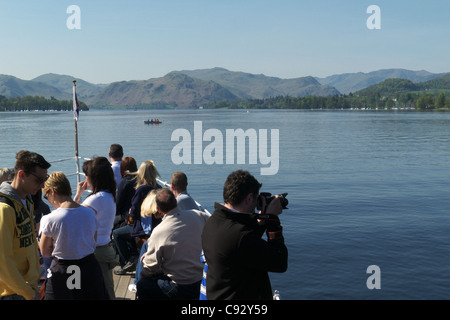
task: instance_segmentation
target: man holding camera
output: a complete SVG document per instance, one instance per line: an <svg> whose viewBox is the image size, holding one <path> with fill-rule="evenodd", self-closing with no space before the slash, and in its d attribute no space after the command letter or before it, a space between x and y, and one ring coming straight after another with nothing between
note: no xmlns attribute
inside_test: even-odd
<svg viewBox="0 0 450 320"><path fill-rule="evenodd" d="M287 252L278 215L282 213L282 206L278 195L266 206L266 198L259 196L260 183L247 171L238 170L228 175L223 189L224 205L216 203L214 212L205 225L202 235L202 245L206 261L208 265L206 280L206 295L208 300L221 299L272 299L272 290L268 272L285 272L287 268ZM255 214L255 208L259 198L262 203L262 214ZM265 231L267 235L267 241L261 238Z"/></svg>

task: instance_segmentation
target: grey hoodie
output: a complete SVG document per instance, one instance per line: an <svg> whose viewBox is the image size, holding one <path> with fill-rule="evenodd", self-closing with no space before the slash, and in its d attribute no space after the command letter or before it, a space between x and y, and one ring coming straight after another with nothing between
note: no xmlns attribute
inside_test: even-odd
<svg viewBox="0 0 450 320"><path fill-rule="evenodd" d="M22 202L17 192L11 185L11 181L4 181L4 182L0 184L0 196L5 196L22 204ZM27 195L26 198L28 202L29 200L32 204L32 199L30 195Z"/></svg>

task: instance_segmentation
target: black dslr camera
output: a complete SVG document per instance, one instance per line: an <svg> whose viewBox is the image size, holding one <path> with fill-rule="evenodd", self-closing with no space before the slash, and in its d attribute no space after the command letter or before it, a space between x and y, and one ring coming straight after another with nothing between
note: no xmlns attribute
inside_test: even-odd
<svg viewBox="0 0 450 320"><path fill-rule="evenodd" d="M263 192L261 192L258 198L257 203L257 210L262 210L262 205L263 205L261 197L262 197L265 199L266 203L266 207L268 206L271 201L276 197L274 196L272 196L271 193ZM278 195L280 200L281 205L283 209L288 209L287 207L288 203L288 199L285 197L289 194L287 193L283 193Z"/></svg>

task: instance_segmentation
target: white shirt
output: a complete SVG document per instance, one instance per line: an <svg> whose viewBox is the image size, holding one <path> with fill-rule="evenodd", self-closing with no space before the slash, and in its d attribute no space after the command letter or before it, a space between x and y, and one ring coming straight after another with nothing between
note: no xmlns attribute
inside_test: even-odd
<svg viewBox="0 0 450 320"><path fill-rule="evenodd" d="M112 161L111 164L112 169L114 174L114 178L116 182L116 190L118 186L122 179L122 177L120 171L120 167L121 161Z"/></svg>
<svg viewBox="0 0 450 320"><path fill-rule="evenodd" d="M107 244L111 241L111 234L114 222L116 211L116 206L113 195L110 193L105 191L101 191L87 197L84 201L82 205L86 205L92 208L96 212L96 216L99 226L97 236L97 246L103 246Z"/></svg>
<svg viewBox="0 0 450 320"><path fill-rule="evenodd" d="M54 249L51 255L59 259L74 260L81 259L94 252L96 245L95 238L95 234L98 224L93 209L81 206L77 208L59 208L46 215L45 219L41 219L41 229L43 234L53 239L54 243Z"/></svg>

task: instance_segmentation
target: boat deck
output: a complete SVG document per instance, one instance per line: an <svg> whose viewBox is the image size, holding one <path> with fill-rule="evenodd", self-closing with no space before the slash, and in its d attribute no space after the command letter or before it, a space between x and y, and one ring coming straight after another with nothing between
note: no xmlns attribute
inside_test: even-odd
<svg viewBox="0 0 450 320"><path fill-rule="evenodd" d="M116 297L116 300L135 300L136 296L136 293L134 293L128 290L129 285L134 283L135 277L134 279L135 272L130 272L125 275L117 275L113 274L114 284L115 293Z"/></svg>

